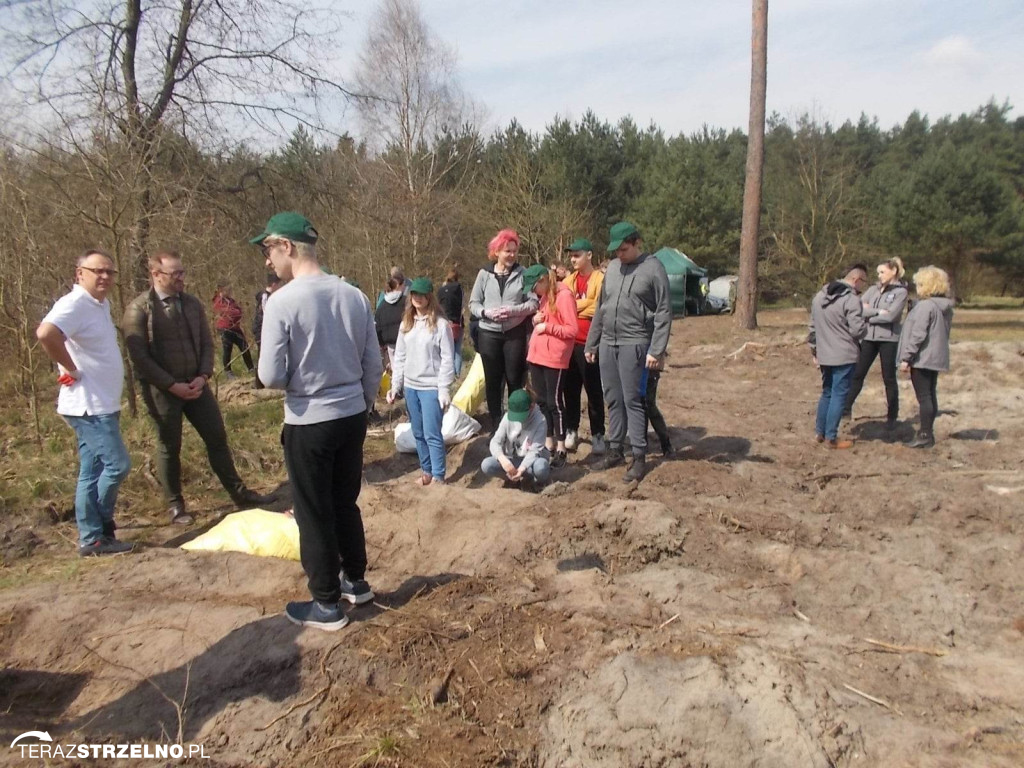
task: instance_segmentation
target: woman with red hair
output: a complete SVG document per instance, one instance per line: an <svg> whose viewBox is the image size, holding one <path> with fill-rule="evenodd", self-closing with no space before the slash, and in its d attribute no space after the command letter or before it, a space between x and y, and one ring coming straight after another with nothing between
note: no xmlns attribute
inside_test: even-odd
<svg viewBox="0 0 1024 768"><path fill-rule="evenodd" d="M528 320L538 309L538 300L523 290L523 268L518 262L519 237L513 229L503 229L488 243L488 257L493 264L479 271L473 287L470 300L470 316L479 320L477 350L484 366L485 388L492 433L502 419L503 387L507 384L509 393L525 386L527 343L531 326Z"/></svg>

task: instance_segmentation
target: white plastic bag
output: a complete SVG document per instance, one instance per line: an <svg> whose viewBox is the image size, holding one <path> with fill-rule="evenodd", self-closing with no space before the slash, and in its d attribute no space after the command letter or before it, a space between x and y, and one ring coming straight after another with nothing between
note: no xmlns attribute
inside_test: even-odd
<svg viewBox="0 0 1024 768"><path fill-rule="evenodd" d="M442 434L446 446L451 446L469 440L481 431L482 427L476 420L468 416L457 407L452 404L444 414L442 422ZM401 453L416 453L416 446L410 423L404 422L395 426L394 437L397 451Z"/></svg>

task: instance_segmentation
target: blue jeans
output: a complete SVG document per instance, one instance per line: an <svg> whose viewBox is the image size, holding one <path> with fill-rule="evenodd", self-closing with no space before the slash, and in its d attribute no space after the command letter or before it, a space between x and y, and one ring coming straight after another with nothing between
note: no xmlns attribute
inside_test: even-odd
<svg viewBox="0 0 1024 768"><path fill-rule="evenodd" d="M846 398L849 392L856 363L851 363L846 365L832 366L820 366L822 381L822 393L818 403L815 432L829 440L836 440Z"/></svg>
<svg viewBox="0 0 1024 768"><path fill-rule="evenodd" d="M118 413L93 416L64 416L65 420L75 431L78 443L80 462L80 470L75 499L75 510L81 545L89 545L103 537L104 524L113 522L115 504L119 487L130 471L131 463L129 455L121 437Z"/></svg>
<svg viewBox="0 0 1024 768"><path fill-rule="evenodd" d="M550 476L550 470L549 459L538 456L526 471L526 475L531 475L538 483L545 484ZM506 478L506 473L496 458L489 456L482 461L480 469L482 473L488 476ZM509 459L515 467L519 467L523 457L513 456Z"/></svg>
<svg viewBox="0 0 1024 768"><path fill-rule="evenodd" d="M434 478L443 480L446 473L446 457L442 429L443 416L436 389L417 390L406 387L404 392L414 438L422 472L430 475Z"/></svg>
<svg viewBox="0 0 1024 768"><path fill-rule="evenodd" d="M454 348L454 369L456 378L460 377L464 362L462 356L463 340L464 333L461 326L453 326Z"/></svg>

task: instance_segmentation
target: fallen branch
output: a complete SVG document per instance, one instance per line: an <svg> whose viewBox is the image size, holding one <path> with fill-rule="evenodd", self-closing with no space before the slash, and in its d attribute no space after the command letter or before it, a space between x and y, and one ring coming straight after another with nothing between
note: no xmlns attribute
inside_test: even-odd
<svg viewBox="0 0 1024 768"><path fill-rule="evenodd" d="M660 624L656 629L662 629L673 622L679 618L680 614L676 613L675 615Z"/></svg>
<svg viewBox="0 0 1024 768"><path fill-rule="evenodd" d="M266 730L281 720L288 716L297 709L311 703L319 697L325 694L330 688L330 682L319 690L311 697L290 707L287 711L276 717L265 725L254 729L260 731Z"/></svg>
<svg viewBox="0 0 1024 768"><path fill-rule="evenodd" d="M718 523L725 525L730 525L734 527L738 530L751 531L753 530L752 526L743 522L732 516L725 513L720 513L718 517Z"/></svg>
<svg viewBox="0 0 1024 768"><path fill-rule="evenodd" d="M759 352L763 352L767 350L767 345L762 343L753 342L747 341L740 348L724 356L727 358L736 359L741 354L749 348L756 353Z"/></svg>
<svg viewBox="0 0 1024 768"><path fill-rule="evenodd" d="M794 616L800 620L806 623L812 623L810 619L803 613L799 609L794 606L792 610Z"/></svg>
<svg viewBox="0 0 1024 768"><path fill-rule="evenodd" d="M889 710L901 716L903 716L901 711L889 703L884 700L869 694L844 683L842 686L849 691Z"/></svg>
<svg viewBox="0 0 1024 768"><path fill-rule="evenodd" d="M939 657L947 655L947 651L942 649L912 646L897 645L884 642L869 638L864 638L864 642L876 646L885 651L895 653L919 653Z"/></svg>

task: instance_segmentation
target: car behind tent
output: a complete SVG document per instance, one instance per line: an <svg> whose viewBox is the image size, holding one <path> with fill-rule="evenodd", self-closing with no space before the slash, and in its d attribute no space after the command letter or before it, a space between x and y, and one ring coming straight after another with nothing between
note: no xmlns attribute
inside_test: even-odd
<svg viewBox="0 0 1024 768"><path fill-rule="evenodd" d="M669 280L672 311L674 316L687 314L687 304L693 313L702 314L704 299L700 289L700 278L705 277L708 271L700 267L679 250L669 247L665 247L653 254L665 267Z"/></svg>

